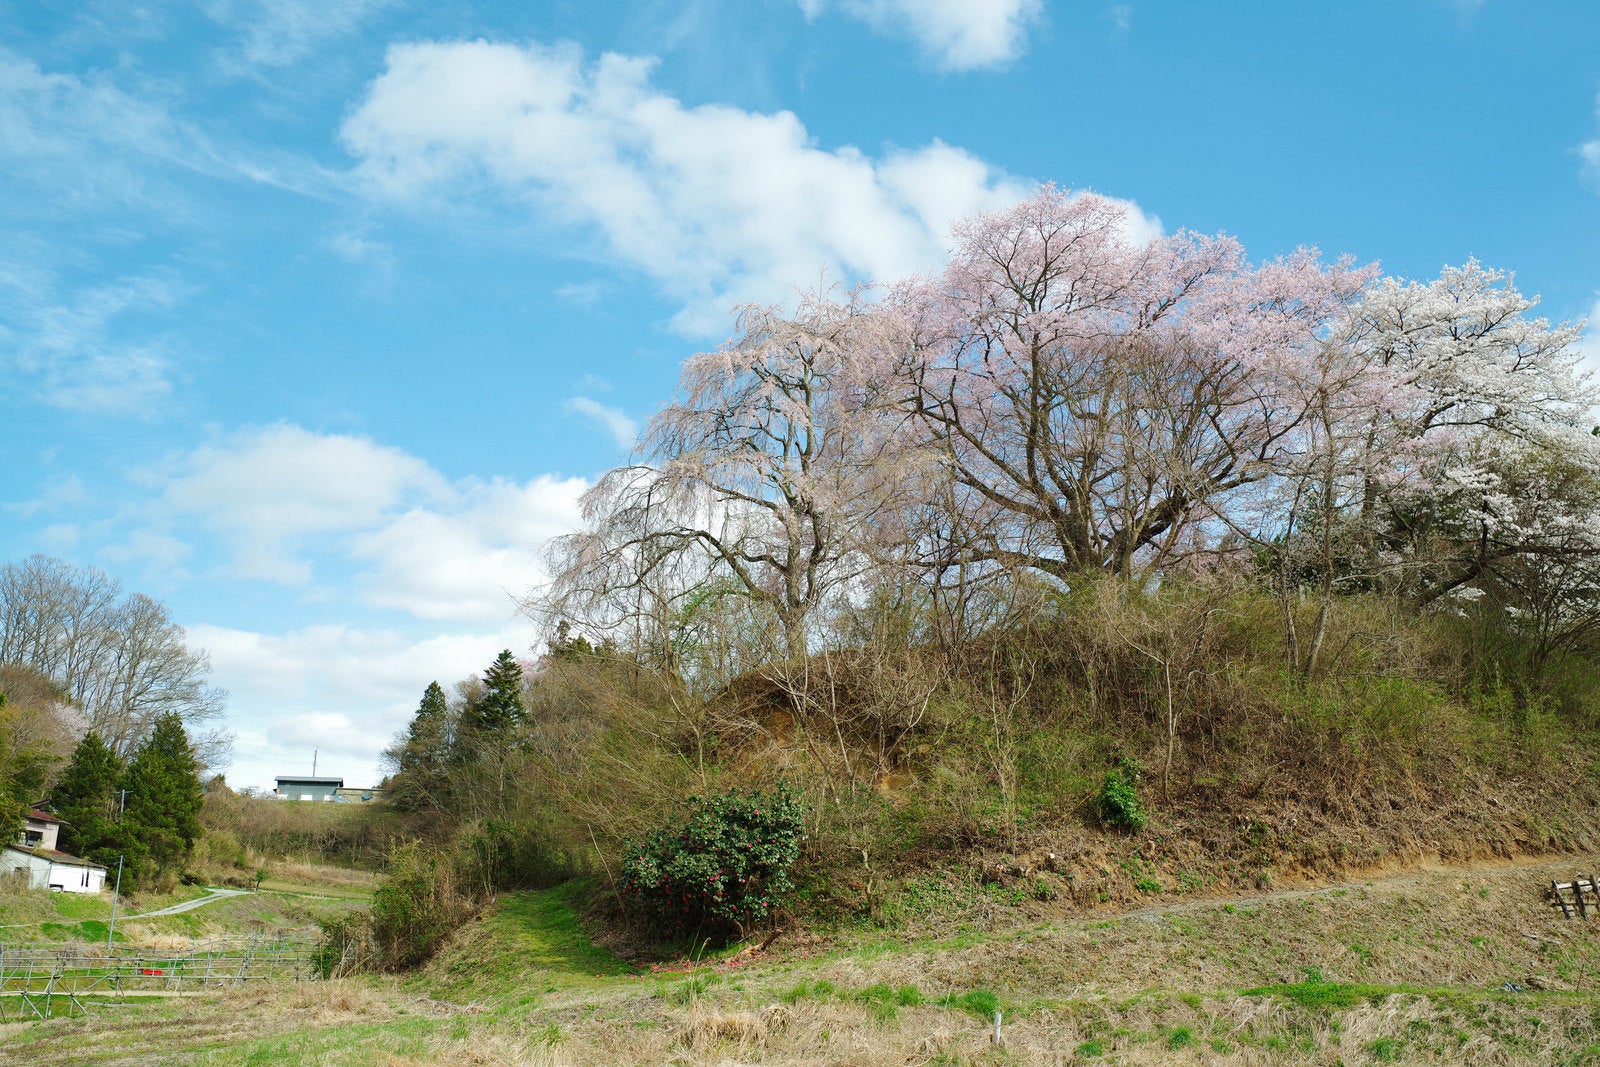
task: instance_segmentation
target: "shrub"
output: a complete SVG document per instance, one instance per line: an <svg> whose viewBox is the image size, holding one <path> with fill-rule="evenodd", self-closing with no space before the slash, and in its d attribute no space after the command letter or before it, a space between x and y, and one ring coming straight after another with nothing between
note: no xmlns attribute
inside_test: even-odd
<svg viewBox="0 0 1600 1067"><path fill-rule="evenodd" d="M369 957L371 939L370 916L366 911L317 920L322 934L310 954L310 966L313 974L324 979L337 978L366 969L370 962Z"/></svg>
<svg viewBox="0 0 1600 1067"><path fill-rule="evenodd" d="M1123 756L1105 779L1097 803L1098 813L1103 823L1136 832L1145 825L1147 817L1138 798L1137 785L1140 771L1139 764Z"/></svg>
<svg viewBox="0 0 1600 1067"><path fill-rule="evenodd" d="M766 918L793 886L788 871L798 855L803 833L803 806L786 783L780 782L770 793L733 791L709 798L690 798L691 811L686 819L672 821L628 845L622 864L620 886L623 894L637 901L660 926L711 936L731 934Z"/></svg>
<svg viewBox="0 0 1600 1067"><path fill-rule="evenodd" d="M397 847L390 855L390 869L373 894L368 921L377 963L384 970L400 970L425 962L450 934L477 912L477 872L461 856L432 849L414 842Z"/></svg>

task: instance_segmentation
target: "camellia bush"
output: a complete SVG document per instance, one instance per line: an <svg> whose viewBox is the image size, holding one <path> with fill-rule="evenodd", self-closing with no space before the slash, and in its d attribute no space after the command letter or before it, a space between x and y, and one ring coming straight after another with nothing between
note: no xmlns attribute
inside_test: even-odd
<svg viewBox="0 0 1600 1067"><path fill-rule="evenodd" d="M798 855L803 836L804 816L802 804L787 784L782 782L769 792L733 790L710 798L691 798L689 816L668 823L629 845L622 864L620 887L625 896L637 902L660 927L709 937L733 935L768 917L793 886L788 872Z"/></svg>

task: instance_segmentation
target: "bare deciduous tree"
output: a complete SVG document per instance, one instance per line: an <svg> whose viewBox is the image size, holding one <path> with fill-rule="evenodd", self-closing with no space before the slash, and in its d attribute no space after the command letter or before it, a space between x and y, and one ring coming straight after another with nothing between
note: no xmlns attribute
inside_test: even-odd
<svg viewBox="0 0 1600 1067"><path fill-rule="evenodd" d="M175 711L192 733L201 759L213 765L225 756L229 738L217 732L202 735L197 728L220 716L226 694L206 684L210 666L206 652L188 648L184 632L161 603L141 594L123 595L120 584L95 568L76 568L51 557L33 556L19 564L0 565L0 664L20 664L36 670L59 686L88 719L88 724L124 759L145 738L159 715Z"/></svg>
<svg viewBox="0 0 1600 1067"><path fill-rule="evenodd" d="M895 503L914 480L907 476L917 455L877 397L892 338L854 291L841 302L813 292L792 315L770 306L748 306L739 311L737 335L718 350L693 356L684 366L678 399L653 418L641 445L643 462L609 472L581 501L588 529L556 543L557 580L540 603L545 614L570 617L587 626L614 627L647 618L657 644L672 649L671 630L698 612L729 598L754 606L771 624L777 647L792 660L805 657L812 614L830 592L847 584L871 562L874 544L898 536Z"/></svg>

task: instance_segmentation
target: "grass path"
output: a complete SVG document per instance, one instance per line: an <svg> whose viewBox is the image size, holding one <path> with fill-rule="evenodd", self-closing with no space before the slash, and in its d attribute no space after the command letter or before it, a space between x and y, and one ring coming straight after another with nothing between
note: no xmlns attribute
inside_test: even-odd
<svg viewBox="0 0 1600 1067"><path fill-rule="evenodd" d="M416 1067L448 1064L618 1066L636 1063L818 1065L1149 1063L1299 1064L1436 1063L1600 1063L1600 921L1565 920L1539 896L1549 880L1600 867L1600 855L1554 859L1406 871L1336 884L1062 916L1043 921L1020 912L996 914L987 924L946 931L848 929L826 939L796 938L764 958L708 960L685 973L650 973L621 962L588 941L577 919L583 891L576 887L508 895L462 932L429 968L410 976L244 990L169 1004L110 1007L85 1018L0 1027L0 1044L26 1062L95 1065L160 1062L218 1065L314 1063L335 1067ZM995 1009L1003 1012L1005 1045L989 1043Z"/></svg>
<svg viewBox="0 0 1600 1067"><path fill-rule="evenodd" d="M248 891L215 887L205 887L206 896L175 904L164 908L137 914L120 916L119 919L124 922L187 912L229 897L246 895Z"/></svg>

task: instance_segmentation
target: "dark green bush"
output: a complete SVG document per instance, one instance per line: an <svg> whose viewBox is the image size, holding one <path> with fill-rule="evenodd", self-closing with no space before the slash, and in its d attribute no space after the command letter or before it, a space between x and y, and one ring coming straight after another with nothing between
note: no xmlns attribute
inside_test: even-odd
<svg viewBox="0 0 1600 1067"><path fill-rule="evenodd" d="M766 918L793 886L788 872L799 853L805 816L800 801L786 783L781 782L768 793L733 790L711 798L691 798L691 811L686 819L672 821L628 845L622 864L620 887L625 896L638 902L659 926L710 937L731 934Z"/></svg>
<svg viewBox="0 0 1600 1067"><path fill-rule="evenodd" d="M1106 825L1136 831L1145 825L1147 817L1138 798L1137 785L1140 772L1139 764L1125 757L1118 760L1116 767L1107 775L1097 801L1097 808L1100 818Z"/></svg>

